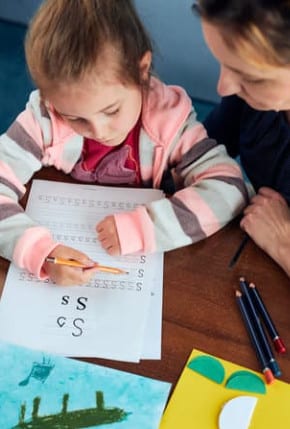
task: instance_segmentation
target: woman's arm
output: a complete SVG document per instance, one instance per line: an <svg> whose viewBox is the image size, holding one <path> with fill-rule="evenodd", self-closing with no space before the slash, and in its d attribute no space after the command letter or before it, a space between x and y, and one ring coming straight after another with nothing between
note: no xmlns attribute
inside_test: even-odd
<svg viewBox="0 0 290 429"><path fill-rule="evenodd" d="M251 203L244 211L244 216L241 222L241 226L260 247L267 253L282 267L290 278L290 210L284 198L277 192L269 188L264 187L259 190L257 195L252 198Z"/></svg>

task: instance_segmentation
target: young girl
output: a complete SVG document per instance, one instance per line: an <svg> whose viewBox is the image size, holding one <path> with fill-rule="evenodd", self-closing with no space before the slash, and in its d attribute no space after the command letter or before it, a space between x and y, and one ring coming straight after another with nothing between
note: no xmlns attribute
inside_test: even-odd
<svg viewBox="0 0 290 429"><path fill-rule="evenodd" d="M151 43L136 13L130 0L45 0L31 24L26 39L26 56L29 70L39 90L32 92L26 108L1 138L0 149L0 203L1 255L42 278L48 276L58 284L81 284L87 282L96 270L87 256L76 250L55 242L49 230L34 223L23 211L18 202L25 192L24 185L41 166L54 166L82 181L103 184L161 188L174 196L138 208L133 211L109 216L96 225L97 235L104 249L111 255L169 250L198 241L216 232L240 212L246 203L247 195L238 165L228 157L224 147L209 139L204 128L197 120L190 99L181 87L169 86L150 76L152 53ZM75 259L89 266L85 270L46 263L47 256Z"/></svg>

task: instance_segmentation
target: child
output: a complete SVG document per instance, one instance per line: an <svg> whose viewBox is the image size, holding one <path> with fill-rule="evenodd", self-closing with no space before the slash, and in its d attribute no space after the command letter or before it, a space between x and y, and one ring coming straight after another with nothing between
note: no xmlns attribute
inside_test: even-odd
<svg viewBox="0 0 290 429"><path fill-rule="evenodd" d="M146 252L163 251L187 245L207 237L221 228L241 211L246 202L247 194L238 165L228 156L223 146L208 138L205 129L197 120L190 99L181 87L169 86L150 76L152 53L151 43L136 13L130 0L45 0L32 22L26 38L26 56L29 70L39 90L32 92L25 111L20 114L0 140L1 234L0 245L1 255L40 277L49 277L58 284L82 284L87 282L96 270L87 256L76 250L55 242L47 229L35 224L23 211L18 202L25 192L24 184L43 166L54 166L82 181L102 184L161 188L168 193L176 190L173 196L138 208L133 211L109 216L96 225L97 235L104 249L111 255L126 254L139 251ZM45 263L47 256L75 259L87 265L87 270Z"/></svg>

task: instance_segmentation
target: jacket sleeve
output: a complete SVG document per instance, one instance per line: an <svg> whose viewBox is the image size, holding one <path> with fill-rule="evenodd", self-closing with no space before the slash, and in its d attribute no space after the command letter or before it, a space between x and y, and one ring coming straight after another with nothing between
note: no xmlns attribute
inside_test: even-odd
<svg viewBox="0 0 290 429"><path fill-rule="evenodd" d="M38 225L26 215L19 203L26 191L25 185L30 179L42 166L45 145L49 145L51 140L51 131L48 118L43 111L37 92L33 92L31 96L25 111L20 114L4 135L0 136L0 255L21 267L38 276L42 276L41 267L45 258L56 245L49 231L45 228Z"/></svg>
<svg viewBox="0 0 290 429"><path fill-rule="evenodd" d="M196 121L196 115L193 111L172 144L168 159L168 168L172 168L177 190L170 198L165 198L137 208L134 212L116 214L115 218L123 254L139 251L145 252L164 251L173 249L199 241L211 235L220 229L241 212L249 199L239 166L233 159L229 157L224 146L209 138L204 127Z"/></svg>

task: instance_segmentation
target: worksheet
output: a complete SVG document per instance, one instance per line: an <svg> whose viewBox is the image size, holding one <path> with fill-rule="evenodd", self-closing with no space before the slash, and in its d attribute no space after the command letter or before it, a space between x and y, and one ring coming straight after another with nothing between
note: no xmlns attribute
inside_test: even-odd
<svg viewBox="0 0 290 429"><path fill-rule="evenodd" d="M106 254L97 241L95 229L96 224L108 214L134 209L138 205L161 198L163 193L159 190L103 187L94 185L61 183L39 180L35 180L32 185L26 211L37 222L48 227L56 240L84 252L92 259L103 265L113 266L125 270L129 274L117 274L98 272L88 284L83 286L61 287L48 280L42 281L11 264L0 303L0 338L23 346L74 357L95 357L136 362L143 358L160 358L163 266L163 254L159 253L148 255L139 254L119 257L112 257ZM156 330L147 328L152 319L156 320Z"/></svg>

